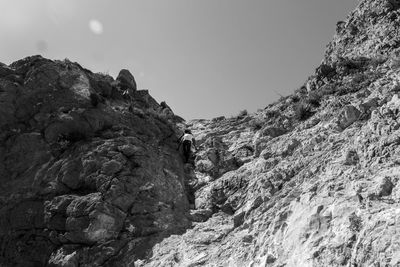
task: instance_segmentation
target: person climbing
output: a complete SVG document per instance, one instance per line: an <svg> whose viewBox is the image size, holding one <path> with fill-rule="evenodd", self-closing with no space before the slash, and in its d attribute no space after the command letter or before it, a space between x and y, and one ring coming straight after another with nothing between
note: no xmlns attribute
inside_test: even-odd
<svg viewBox="0 0 400 267"><path fill-rule="evenodd" d="M191 146L192 148L192 144L196 151L197 150L194 137L189 129L186 129L182 135L179 139L179 145L177 149L178 151L181 145L183 146L183 152L185 160L185 163L188 163L191 155Z"/></svg>

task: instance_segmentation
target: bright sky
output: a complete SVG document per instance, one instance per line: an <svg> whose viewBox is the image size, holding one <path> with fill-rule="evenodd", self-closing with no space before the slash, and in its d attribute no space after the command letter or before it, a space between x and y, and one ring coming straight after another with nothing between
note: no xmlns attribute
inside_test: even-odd
<svg viewBox="0 0 400 267"><path fill-rule="evenodd" d="M253 112L278 99L280 95L288 95L300 86L322 60L326 44L330 41L335 31L336 22L345 19L348 13L358 5L358 0L73 0L0 0L1 11L0 22L0 61L7 64L29 55L39 54L51 59L61 59L68 58L95 72L107 72L115 78L121 68L127 68L132 72L140 89L149 89L152 96L159 102L165 100L178 115L188 119L235 115L244 109Z"/></svg>

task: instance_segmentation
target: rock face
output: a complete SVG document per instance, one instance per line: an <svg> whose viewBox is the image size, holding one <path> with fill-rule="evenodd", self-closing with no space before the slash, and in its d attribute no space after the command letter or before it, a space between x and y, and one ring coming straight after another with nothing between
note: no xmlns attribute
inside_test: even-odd
<svg viewBox="0 0 400 267"><path fill-rule="evenodd" d="M199 212L194 214L197 221L194 226L181 236L171 236L155 246L151 257L140 263L144 266L389 266L400 266L400 257L398 243L400 224L399 190L400 186L399 113L400 41L398 33L400 20L399 1L377 0L363 0L346 21L338 23L336 36L329 45L323 63L298 91L256 113L232 118L217 118L213 120L195 120L187 123L197 138L200 148L195 161L196 165L191 184L194 189L194 203Z"/></svg>
<svg viewBox="0 0 400 267"><path fill-rule="evenodd" d="M346 21L337 23L337 32L321 64L300 89L254 114L243 112L238 117L183 122L166 103L158 104L146 90L138 90L133 75L124 69L115 80L108 75L95 74L70 61L53 61L36 56L17 61L9 66L0 63L0 266L312 266L400 266L400 256L398 242L400 230L400 88L400 38L397 32L400 24L400 3L389 0L363 0ZM196 137L198 149L190 164L183 165L176 142L184 127L189 127Z"/></svg>
<svg viewBox="0 0 400 267"><path fill-rule="evenodd" d="M0 266L107 266L126 265L143 256L156 240L172 233L178 233L189 225L189 205L184 188L184 173L181 159L176 151L176 129L172 112L167 115L162 113L163 108L145 92L135 91L134 99L126 99L123 88L109 76L93 73L69 61L51 61L37 55L15 62L9 66L1 65L0 89ZM124 71L119 80L131 82L135 80ZM133 84L127 84L130 90Z"/></svg>

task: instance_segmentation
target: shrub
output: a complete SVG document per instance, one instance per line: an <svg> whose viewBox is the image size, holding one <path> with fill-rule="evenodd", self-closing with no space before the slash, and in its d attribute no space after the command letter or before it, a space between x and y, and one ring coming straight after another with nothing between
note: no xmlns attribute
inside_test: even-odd
<svg viewBox="0 0 400 267"><path fill-rule="evenodd" d="M259 130L263 127L264 121L258 118L256 119L254 119L249 122L249 125L251 129L255 131Z"/></svg>
<svg viewBox="0 0 400 267"><path fill-rule="evenodd" d="M294 91L295 94L298 95L303 95L307 94L307 89L305 85L302 86ZM308 80L311 78L309 77L307 80Z"/></svg>
<svg viewBox="0 0 400 267"><path fill-rule="evenodd" d="M57 140L53 145L53 148L60 153L62 153L75 143L79 142L80 141L87 141L89 136L85 133L81 131L77 130L74 130L66 133L59 134Z"/></svg>
<svg viewBox="0 0 400 267"><path fill-rule="evenodd" d="M366 80L367 79L369 78L365 76L364 73L357 73L353 76L352 81L352 83L358 84Z"/></svg>
<svg viewBox="0 0 400 267"><path fill-rule="evenodd" d="M297 95L292 95L291 98L292 102L295 103L299 102L300 101L300 97Z"/></svg>
<svg viewBox="0 0 400 267"><path fill-rule="evenodd" d="M359 232L362 228L362 221L361 217L358 216L354 213L352 213L349 217L350 224L349 229L354 232Z"/></svg>
<svg viewBox="0 0 400 267"><path fill-rule="evenodd" d="M355 73L352 78L350 82L347 82L337 87L336 94L339 95L339 96L357 92L368 87L373 82L378 79L381 75L382 74L372 71L366 71L368 72Z"/></svg>
<svg viewBox="0 0 400 267"><path fill-rule="evenodd" d="M317 80L321 80L325 78L325 77L329 77L327 78L333 77L336 73L336 71L334 67L323 63L316 69L316 75Z"/></svg>
<svg viewBox="0 0 400 267"><path fill-rule="evenodd" d="M276 110L267 110L265 113L265 117L270 119L271 118L276 118L280 116L281 112L280 112Z"/></svg>
<svg viewBox="0 0 400 267"><path fill-rule="evenodd" d="M313 115L315 113L313 113L309 104L302 102L300 102L294 106L295 118L301 121L303 121L307 119Z"/></svg>
<svg viewBox="0 0 400 267"><path fill-rule="evenodd" d="M339 86L335 83L329 83L331 84L326 84L320 87L319 90L321 95L323 96L327 95L331 95L334 94L335 91L337 86Z"/></svg>
<svg viewBox="0 0 400 267"><path fill-rule="evenodd" d="M337 92L335 93L339 96L342 96L353 92L353 88L352 88L347 85L342 85L337 88Z"/></svg>
<svg viewBox="0 0 400 267"><path fill-rule="evenodd" d="M323 96L321 93L323 93L319 90L317 90L309 93L308 98L306 100L307 103L315 107L319 107L320 105L321 100Z"/></svg>
<svg viewBox="0 0 400 267"><path fill-rule="evenodd" d="M225 116L221 116L213 118L212 119L211 121L214 122L219 122L226 119Z"/></svg>
<svg viewBox="0 0 400 267"><path fill-rule="evenodd" d="M248 111L245 109L241 111L240 111L238 115L238 117L243 117L248 115Z"/></svg>

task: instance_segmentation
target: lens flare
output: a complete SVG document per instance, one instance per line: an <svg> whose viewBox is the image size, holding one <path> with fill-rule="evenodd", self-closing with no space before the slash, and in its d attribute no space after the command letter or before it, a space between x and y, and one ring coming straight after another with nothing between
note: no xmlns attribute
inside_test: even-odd
<svg viewBox="0 0 400 267"><path fill-rule="evenodd" d="M93 19L89 21L89 27L91 31L95 34L100 35L103 33L103 26L101 22L95 19Z"/></svg>

